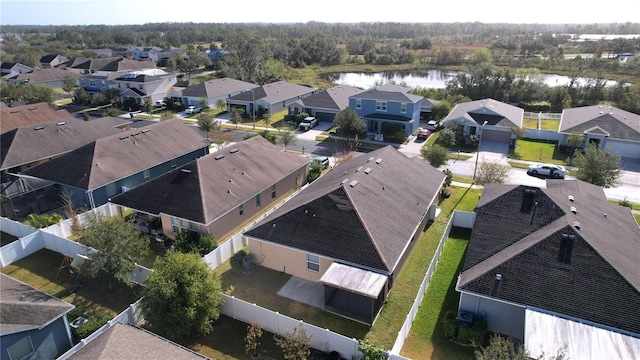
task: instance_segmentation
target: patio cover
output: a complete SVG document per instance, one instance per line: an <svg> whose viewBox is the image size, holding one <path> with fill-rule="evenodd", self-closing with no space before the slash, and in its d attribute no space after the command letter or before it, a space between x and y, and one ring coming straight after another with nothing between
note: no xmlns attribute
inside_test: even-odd
<svg viewBox="0 0 640 360"><path fill-rule="evenodd" d="M387 281L387 276L361 269L333 262L321 278L320 283L359 294L371 298L376 299L384 287Z"/></svg>
<svg viewBox="0 0 640 360"><path fill-rule="evenodd" d="M627 360L640 359L640 339L627 335L579 322L562 318L528 308L525 311L525 345L532 358L539 358L543 353L550 356L554 355L566 344L565 356L569 359L614 359Z"/></svg>

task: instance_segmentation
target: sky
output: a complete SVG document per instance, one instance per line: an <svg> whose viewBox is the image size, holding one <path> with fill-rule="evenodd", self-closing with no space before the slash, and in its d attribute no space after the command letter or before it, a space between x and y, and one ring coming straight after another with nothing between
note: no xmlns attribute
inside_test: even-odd
<svg viewBox="0 0 640 360"><path fill-rule="evenodd" d="M471 22L496 23L582 24L640 22L640 6L634 0L612 1L603 9L595 9L583 0L539 0L528 2L497 0L460 0L450 1L426 0L380 1L344 0L185 0L180 1L158 0L37 0L0 0L0 31L2 25L124 25L171 22L220 23L241 23L252 22L283 23L316 21L328 23L378 22L439 23Z"/></svg>

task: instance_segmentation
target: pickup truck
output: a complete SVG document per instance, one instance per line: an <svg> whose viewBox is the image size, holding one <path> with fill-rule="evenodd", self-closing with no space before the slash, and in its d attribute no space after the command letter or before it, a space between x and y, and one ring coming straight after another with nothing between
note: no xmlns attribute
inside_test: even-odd
<svg viewBox="0 0 640 360"><path fill-rule="evenodd" d="M306 131L311 129L317 125L318 124L318 120L314 117L306 117L299 125L300 130L302 130Z"/></svg>
<svg viewBox="0 0 640 360"><path fill-rule="evenodd" d="M190 106L186 108L185 111L186 114L192 114L199 113L201 111L201 107Z"/></svg>

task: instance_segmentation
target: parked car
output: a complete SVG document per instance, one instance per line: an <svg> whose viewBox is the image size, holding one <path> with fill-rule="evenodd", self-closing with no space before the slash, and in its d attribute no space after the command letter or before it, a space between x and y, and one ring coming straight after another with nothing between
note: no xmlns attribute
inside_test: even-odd
<svg viewBox="0 0 640 360"><path fill-rule="evenodd" d="M417 135L417 139L425 139L425 140L429 137L431 133L428 129L424 128L419 128L418 131Z"/></svg>
<svg viewBox="0 0 640 360"><path fill-rule="evenodd" d="M314 117L306 117L306 118L302 120L302 121L299 125L300 130L302 130L306 131L311 129L317 125L318 124L318 120Z"/></svg>
<svg viewBox="0 0 640 360"><path fill-rule="evenodd" d="M438 121L434 120L431 120L427 123L426 128L427 129L431 131L435 131L440 128L440 124Z"/></svg>
<svg viewBox="0 0 640 360"><path fill-rule="evenodd" d="M186 114L193 114L198 113L202 110L201 109L200 107L190 106L186 108L185 111Z"/></svg>
<svg viewBox="0 0 640 360"><path fill-rule="evenodd" d="M527 170L527 174L535 176L545 176L553 178L564 178L566 173L565 168L561 166L553 164L534 164L529 166Z"/></svg>
<svg viewBox="0 0 640 360"><path fill-rule="evenodd" d="M155 102L154 106L155 108L159 108L166 107L166 102L163 100L159 100Z"/></svg>

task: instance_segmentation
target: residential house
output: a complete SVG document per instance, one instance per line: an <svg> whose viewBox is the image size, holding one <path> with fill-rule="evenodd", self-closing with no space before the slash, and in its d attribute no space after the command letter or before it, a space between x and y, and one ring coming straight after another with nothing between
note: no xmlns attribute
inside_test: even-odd
<svg viewBox="0 0 640 360"><path fill-rule="evenodd" d="M21 74L32 72L34 69L28 66L19 63L11 62L2 62L0 65L0 76L5 79L7 79L15 76Z"/></svg>
<svg viewBox="0 0 640 360"><path fill-rule="evenodd" d="M337 114L341 111L349 107L349 97L357 94L363 91L362 89L346 85L340 85L317 93L305 98L296 101L288 106L288 114L295 115L303 112L315 117L320 121L333 122Z"/></svg>
<svg viewBox="0 0 640 360"><path fill-rule="evenodd" d="M160 54L164 49L157 47L143 47L138 49L138 51L134 51L134 59L138 60L143 61L147 60L157 64L160 59Z"/></svg>
<svg viewBox="0 0 640 360"><path fill-rule="evenodd" d="M305 98L317 92L317 88L313 88L282 81L275 82L251 89L227 99L227 103L230 108L241 108L245 110L246 114L252 114L255 109L256 114L260 108L265 112L273 115L287 109L289 105L297 100Z"/></svg>
<svg viewBox="0 0 640 360"><path fill-rule="evenodd" d="M174 239L177 233L183 230L212 234L218 239L223 239L235 230L269 208L306 182L309 159L285 152L260 136L256 136L200 158L144 184L112 198L111 203L161 219L163 231L169 238Z"/></svg>
<svg viewBox="0 0 640 360"><path fill-rule="evenodd" d="M72 310L74 306L17 280L5 274L0 274L0 306L2 314L0 318L0 357L4 359L54 359L69 349L73 344L67 317L67 313Z"/></svg>
<svg viewBox="0 0 640 360"><path fill-rule="evenodd" d="M171 359L200 360L208 358L187 348L180 345L141 328L128 324L116 323L107 330L99 335L95 338L89 340L84 346L73 349L65 354L61 359L82 360L142 359Z"/></svg>
<svg viewBox="0 0 640 360"><path fill-rule="evenodd" d="M114 79L112 86L120 91L121 101L123 102L128 98L135 99L136 104L144 105L146 100L153 105L157 101L162 100L170 94L173 86L177 81L177 75L174 73L169 73L163 70L157 69L143 69L122 74Z"/></svg>
<svg viewBox="0 0 640 360"><path fill-rule="evenodd" d="M222 78L203 82L183 89L181 93L181 102L186 106L201 106L201 100L206 99L208 107L215 107L218 99L226 100L231 97L239 94L250 89L255 89L257 85L242 81L230 78Z"/></svg>
<svg viewBox="0 0 640 360"><path fill-rule="evenodd" d="M80 75L58 68L45 68L43 69L36 69L29 73L19 74L7 79L7 83L11 84L30 83L46 86L52 88L62 88L64 85L65 78L70 75L77 79Z"/></svg>
<svg viewBox="0 0 640 360"><path fill-rule="evenodd" d="M125 131L117 134L97 139L85 145L24 172L24 175L54 182L59 189L59 193L70 194L76 207L94 208L108 202L109 198L131 189L208 153L208 146L201 134L177 118L144 127Z"/></svg>
<svg viewBox="0 0 640 360"><path fill-rule="evenodd" d="M591 351L613 349L618 350L604 354L605 358L637 358L640 352L640 279L638 268L640 261L640 230L629 208L608 202L602 188L579 180L550 180L546 181L546 189L519 185L485 185L476 210L475 222L456 287L460 294L458 319L470 323L477 318L484 318L488 323L488 329L524 342L527 349L538 356L540 351L555 353L566 342L571 358L604 358L587 354ZM619 335L635 343L635 357L624 357L629 348L622 343L610 343ZM602 332L610 334L585 345L583 339L593 339L592 332ZM568 326L572 323L589 325L585 328ZM556 329L573 329L577 331L560 332Z"/></svg>
<svg viewBox="0 0 640 360"><path fill-rule="evenodd" d="M410 136L414 131L418 130L420 123L420 106L422 97L415 95L409 93L409 88L388 84L377 86L349 97L349 107L357 113L365 122L367 132L377 134L381 133L387 136L397 136L394 134L403 133L405 138Z"/></svg>
<svg viewBox="0 0 640 360"><path fill-rule="evenodd" d="M156 65L149 61L139 61L117 56L115 57L94 59L92 58L75 58L59 66L82 75L90 74L101 71L122 73L145 69L155 69Z"/></svg>
<svg viewBox="0 0 640 360"><path fill-rule="evenodd" d="M373 324L410 252L429 220L435 217L438 197L446 175L418 157L409 158L390 145L341 163L315 181L286 203L268 215L243 234L247 238L252 262L258 265L321 285L319 293L306 295L318 297L325 310L367 324Z"/></svg>
<svg viewBox="0 0 640 360"><path fill-rule="evenodd" d="M218 69L219 65L220 60L221 62L228 53L226 50L222 49L215 49L213 50L205 50L205 52L211 61L213 70L214 69Z"/></svg>
<svg viewBox="0 0 640 360"><path fill-rule="evenodd" d="M97 56L97 58L109 58L114 56L113 49L103 48L101 49L89 49L89 51Z"/></svg>
<svg viewBox="0 0 640 360"><path fill-rule="evenodd" d="M73 118L73 115L66 110L57 110L51 107L48 103L41 102L39 103L10 107L5 106L0 108L0 131L4 133L15 129L24 126L32 125L47 122L55 122Z"/></svg>
<svg viewBox="0 0 640 360"><path fill-rule="evenodd" d="M49 68L55 68L69 61L69 59L61 55L57 54L48 54L40 58L40 62L41 66L42 69Z"/></svg>
<svg viewBox="0 0 640 360"><path fill-rule="evenodd" d="M491 99L483 99L456 105L445 118L443 122L444 127L449 128L456 125L462 128L462 132L465 137L472 135L476 135L480 137L480 141L490 141L503 144L505 147L513 145L516 137L512 129L513 127L522 128L524 112L524 110L515 106Z"/></svg>
<svg viewBox="0 0 640 360"><path fill-rule="evenodd" d="M563 110L558 131L562 136L558 144L566 145L569 136L574 132L585 136L584 146L592 142L601 148L608 149L624 157L635 159L640 159L640 115L605 105L595 105Z"/></svg>
<svg viewBox="0 0 640 360"><path fill-rule="evenodd" d="M159 56L158 65L162 66L166 66L166 61L171 58L180 57L187 60L188 56L186 50L182 49L182 48L170 46L170 47L166 48L161 51L160 50Z"/></svg>
<svg viewBox="0 0 640 360"><path fill-rule="evenodd" d="M432 107L440 103L440 102L441 101L428 98L424 98L421 100L420 107L420 120L429 122L427 121L433 120L432 113Z"/></svg>
<svg viewBox="0 0 640 360"><path fill-rule="evenodd" d="M1 134L1 156L0 171L16 173L38 165L59 156L85 145L102 137L122 133L124 127L130 124L129 120L112 117L105 117L91 121L84 121L70 116L61 120L44 122L22 126Z"/></svg>

